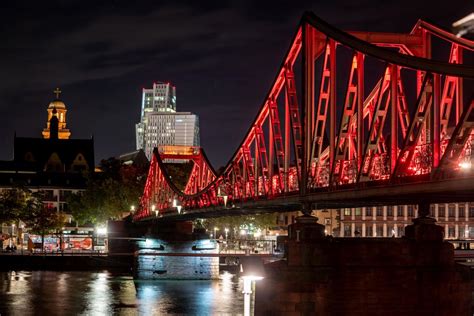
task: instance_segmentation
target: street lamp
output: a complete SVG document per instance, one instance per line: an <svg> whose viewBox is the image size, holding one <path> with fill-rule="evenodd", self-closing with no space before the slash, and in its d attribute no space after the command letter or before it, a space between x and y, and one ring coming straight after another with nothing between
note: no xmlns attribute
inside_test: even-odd
<svg viewBox="0 0 474 316"><path fill-rule="evenodd" d="M252 257L243 257L241 261L240 268L240 274L244 282L243 292L244 296L244 315L250 315L250 299L252 292L252 283L263 279L265 274L263 263L260 258Z"/></svg>
<svg viewBox="0 0 474 316"><path fill-rule="evenodd" d="M152 212L154 212L156 217L158 217L158 210L155 210L156 206L154 205L152 205Z"/></svg>
<svg viewBox="0 0 474 316"><path fill-rule="evenodd" d="M228 239L228 235L229 229L227 228L225 228L225 239L227 240Z"/></svg>
<svg viewBox="0 0 474 316"><path fill-rule="evenodd" d="M135 208L135 206L133 205L132 204L130 209L132 214L133 212L134 214Z"/></svg>
<svg viewBox="0 0 474 316"><path fill-rule="evenodd" d="M180 214L181 214L182 205L181 207L181 205L177 205L176 207L179 215Z"/></svg>

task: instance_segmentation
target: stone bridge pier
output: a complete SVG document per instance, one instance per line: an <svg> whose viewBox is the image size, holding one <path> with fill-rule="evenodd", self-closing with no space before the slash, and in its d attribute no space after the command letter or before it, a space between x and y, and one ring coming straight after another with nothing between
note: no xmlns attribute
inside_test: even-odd
<svg viewBox="0 0 474 316"><path fill-rule="evenodd" d="M324 235L324 227L317 223L317 218L306 215L298 218L295 224L290 225L286 259L265 265L265 278L256 283L256 300L255 311L256 315L464 315L471 315L471 285L469 268L455 263L453 245L443 240L443 229L436 225L434 219L427 216L429 208L429 204L420 204L420 217L414 220L412 225L406 227L406 238L334 238Z"/></svg>

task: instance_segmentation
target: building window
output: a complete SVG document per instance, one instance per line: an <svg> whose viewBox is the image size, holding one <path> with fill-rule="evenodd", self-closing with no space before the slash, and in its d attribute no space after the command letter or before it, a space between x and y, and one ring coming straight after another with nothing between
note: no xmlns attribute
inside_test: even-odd
<svg viewBox="0 0 474 316"><path fill-rule="evenodd" d="M451 226L451 227L448 228L448 238L454 238L455 236L455 228Z"/></svg>
<svg viewBox="0 0 474 316"><path fill-rule="evenodd" d="M442 204L438 205L438 217L440 218L444 218L445 216L445 205L440 205Z"/></svg>
<svg viewBox="0 0 474 316"><path fill-rule="evenodd" d="M344 216L351 216L351 209L349 208L345 208L344 211Z"/></svg>
<svg viewBox="0 0 474 316"><path fill-rule="evenodd" d="M435 205L431 204L430 207L430 215L431 217L435 217Z"/></svg>
<svg viewBox="0 0 474 316"><path fill-rule="evenodd" d="M464 218L465 216L465 208L464 204L459 204L458 206L458 210L459 218Z"/></svg>
<svg viewBox="0 0 474 316"><path fill-rule="evenodd" d="M371 217L372 215L372 208L370 207L366 207L366 216Z"/></svg>
<svg viewBox="0 0 474 316"><path fill-rule="evenodd" d="M388 225L387 228L387 237L393 237L395 235L395 231L394 226Z"/></svg>
<svg viewBox="0 0 474 316"><path fill-rule="evenodd" d="M413 217L414 215L414 209L413 205L408 205L407 208L408 217Z"/></svg>
<svg viewBox="0 0 474 316"><path fill-rule="evenodd" d="M474 218L474 205L471 204L469 207L469 216L470 218Z"/></svg>
<svg viewBox="0 0 474 316"><path fill-rule="evenodd" d="M397 229L398 229L398 237L400 237L404 236L404 227L399 226Z"/></svg>
<svg viewBox="0 0 474 316"><path fill-rule="evenodd" d="M383 216L383 207L381 206L377 206L376 209L376 216Z"/></svg>
<svg viewBox="0 0 474 316"><path fill-rule="evenodd" d="M399 217L403 217L404 215L404 209L403 207L405 206L400 205L398 206L397 207L397 216Z"/></svg>
<svg viewBox="0 0 474 316"><path fill-rule="evenodd" d="M383 237L383 226L379 225L377 225L376 228L376 236L379 237Z"/></svg>
<svg viewBox="0 0 474 316"><path fill-rule="evenodd" d="M356 225L355 227L355 231L354 234L356 237L360 237L362 234L362 227L360 225Z"/></svg>
<svg viewBox="0 0 474 316"><path fill-rule="evenodd" d="M373 237L373 229L372 225L367 225L366 228L366 237Z"/></svg>
<svg viewBox="0 0 474 316"><path fill-rule="evenodd" d="M355 208L355 215L357 216L361 216L361 208Z"/></svg>
<svg viewBox="0 0 474 316"><path fill-rule="evenodd" d="M454 204L450 204L448 207L448 216L451 217L455 217L455 206Z"/></svg>
<svg viewBox="0 0 474 316"><path fill-rule="evenodd" d="M393 215L393 206L387 206L387 216L388 216L392 217Z"/></svg>
<svg viewBox="0 0 474 316"><path fill-rule="evenodd" d="M351 235L351 225L349 224L345 224L344 227L344 237L350 237Z"/></svg>

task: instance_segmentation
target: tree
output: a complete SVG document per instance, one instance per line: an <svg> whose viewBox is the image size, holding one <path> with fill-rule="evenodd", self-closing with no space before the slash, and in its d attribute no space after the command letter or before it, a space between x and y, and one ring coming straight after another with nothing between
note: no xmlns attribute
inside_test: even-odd
<svg viewBox="0 0 474 316"><path fill-rule="evenodd" d="M13 189L2 191L0 194L0 224L4 223L8 224L16 222L20 220L24 212L24 208L26 207L26 202L28 197L31 193L27 190L23 188L13 188Z"/></svg>
<svg viewBox="0 0 474 316"><path fill-rule="evenodd" d="M165 168L172 181L176 186L180 190L184 191L186 185L194 164L193 162L189 162L187 163L167 163L165 164Z"/></svg>
<svg viewBox="0 0 474 316"><path fill-rule="evenodd" d="M117 159L111 158L106 160L102 160L100 167L102 171L94 174L88 180L87 187L85 191L70 195L67 200L70 211L76 221L81 224L89 223L94 224L100 224L112 218L120 218L123 213L129 211L132 205L138 205L145 184L148 167L146 166L141 167L132 165L124 165Z"/></svg>
<svg viewBox="0 0 474 316"><path fill-rule="evenodd" d="M42 243L41 246L42 252L44 249L44 238L46 234L55 232L63 227L65 222L65 215L55 209L45 206L42 201L42 194L38 192L34 192L26 199L26 205L22 219L32 233L40 234Z"/></svg>
<svg viewBox="0 0 474 316"><path fill-rule="evenodd" d="M231 234L238 235L241 229L246 229L247 231L251 231L264 230L275 226L276 213L267 213L265 214L246 215L236 216L231 216L211 218L201 220L195 225L199 227L201 224L204 228L210 231L213 231L215 227L218 228L221 234L223 229L228 228Z"/></svg>

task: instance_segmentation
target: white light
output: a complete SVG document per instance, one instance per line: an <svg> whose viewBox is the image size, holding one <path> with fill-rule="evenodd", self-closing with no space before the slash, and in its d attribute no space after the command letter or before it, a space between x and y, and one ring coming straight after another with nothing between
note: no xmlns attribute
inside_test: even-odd
<svg viewBox="0 0 474 316"><path fill-rule="evenodd" d="M228 196L226 195L223 196L224 206L226 207L228 199Z"/></svg>
<svg viewBox="0 0 474 316"><path fill-rule="evenodd" d="M173 199L172 207L177 207L177 200L175 199Z"/></svg>
<svg viewBox="0 0 474 316"><path fill-rule="evenodd" d="M466 170L471 169L471 162L465 161L463 162L462 162L459 164L460 168Z"/></svg>
<svg viewBox="0 0 474 316"><path fill-rule="evenodd" d="M254 237L257 238L259 238L261 235L261 231L259 231L261 230L257 231L254 233Z"/></svg>
<svg viewBox="0 0 474 316"><path fill-rule="evenodd" d="M243 229L241 230L240 231L240 235L246 235L247 233L248 232L244 229Z"/></svg>
<svg viewBox="0 0 474 316"><path fill-rule="evenodd" d="M106 235L107 233L107 228L105 227L99 227L96 229L97 235Z"/></svg>
<svg viewBox="0 0 474 316"><path fill-rule="evenodd" d="M152 240L147 238L145 241L145 246L148 247L152 246L153 242Z"/></svg>
<svg viewBox="0 0 474 316"><path fill-rule="evenodd" d="M264 279L265 278L261 276L247 275L249 276L244 276L242 277L244 280L257 281Z"/></svg>
<svg viewBox="0 0 474 316"><path fill-rule="evenodd" d="M179 214L181 214L181 211L182 207L183 206L180 205L176 206L178 213Z"/></svg>

